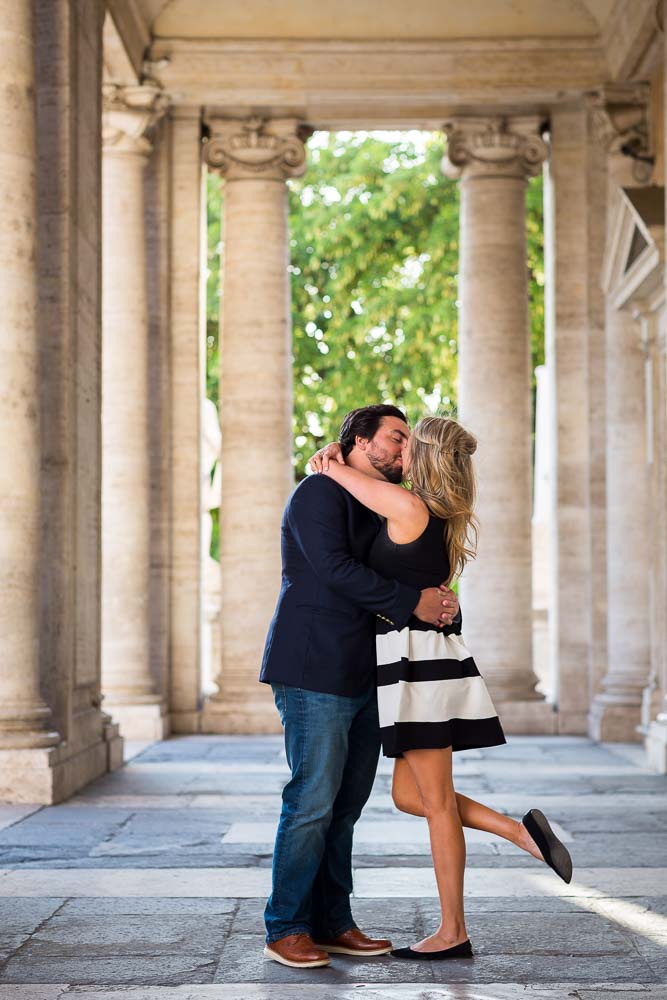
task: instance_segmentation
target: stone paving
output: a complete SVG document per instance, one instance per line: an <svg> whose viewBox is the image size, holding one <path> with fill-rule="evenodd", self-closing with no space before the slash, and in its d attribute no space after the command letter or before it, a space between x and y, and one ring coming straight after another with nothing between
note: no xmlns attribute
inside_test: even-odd
<svg viewBox="0 0 667 1000"><path fill-rule="evenodd" d="M646 770L638 747L598 746L579 738L514 737L506 747L456 754L457 788L516 816L538 805L558 826L573 855L576 876L570 886L512 846L482 833L468 832L467 915L476 959L425 966L381 957L365 962L335 955L330 969L294 971L262 959L262 912L270 881L271 846L286 772L280 738L184 736L144 748L121 770L93 784L68 802L55 807L0 806L0 1000L83 1000L350 1000L512 1000L516 998L592 1000L667 996L667 780ZM437 899L424 821L399 814L390 802L390 762L382 762L372 798L357 829L354 912L359 926L403 946L437 926Z"/></svg>

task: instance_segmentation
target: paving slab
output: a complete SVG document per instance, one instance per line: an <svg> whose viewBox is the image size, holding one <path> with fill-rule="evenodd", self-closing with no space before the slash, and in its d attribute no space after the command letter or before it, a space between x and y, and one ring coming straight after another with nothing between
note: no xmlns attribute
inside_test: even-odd
<svg viewBox="0 0 667 1000"><path fill-rule="evenodd" d="M74 898L63 901L62 914L92 917L115 915L144 915L151 918L160 919L162 915L183 915L199 917L230 917L236 913L240 905L240 900L219 897L201 898L176 898L168 897L156 897Z"/></svg>
<svg viewBox="0 0 667 1000"><path fill-rule="evenodd" d="M479 1000L556 1000L572 997L582 1000L624 1000L667 1000L667 987L637 984L563 982L550 984L516 983L492 983L485 985L443 986L426 983L416 983L407 985L385 984L379 987L366 984L320 985L308 984L208 984L183 986L137 987L44 985L39 987L6 985L0 987L0 1000L60 1000L64 995L82 1000L360 1000Z"/></svg>
<svg viewBox="0 0 667 1000"><path fill-rule="evenodd" d="M604 895L611 896L664 896L667 884L667 868L603 868L577 869L572 883L566 884L542 867L531 870L501 868L497 869L484 869L472 868L465 873L465 890L467 896L579 896L584 897ZM437 896L434 874L431 869L385 868L383 869L355 869L355 896L374 897ZM0 880L0 893L3 884Z"/></svg>
<svg viewBox="0 0 667 1000"><path fill-rule="evenodd" d="M424 819L392 818L388 820L373 820L369 818L363 818L356 824L354 840L356 852L362 853L364 848L371 846L386 853L393 848L404 849L407 845L412 849L419 847L430 853L430 844L428 827ZM233 823L222 837L223 844L247 844L271 846L275 840L276 823ZM484 831L467 829L464 831L467 844L474 845L501 844L519 850L501 837ZM551 824L557 836L565 842L570 843L573 838L560 824L555 822Z"/></svg>
<svg viewBox="0 0 667 1000"><path fill-rule="evenodd" d="M163 896L167 894L178 897L215 895L238 898L267 897L270 890L271 869L219 868L82 869L16 869L0 870L0 896ZM572 884L566 885L544 866L528 870L512 868L470 868L466 874L466 896L502 897L531 896L629 897L665 895L667 884L667 868L602 868L578 869ZM434 873L431 868L354 868L354 896L380 898L437 896Z"/></svg>
<svg viewBox="0 0 667 1000"><path fill-rule="evenodd" d="M8 828L42 809L42 806L37 804L6 804L0 803L0 831Z"/></svg>
<svg viewBox="0 0 667 1000"><path fill-rule="evenodd" d="M47 921L31 936L30 941L21 949L21 961L28 964L50 958L87 958L108 956L155 957L182 954L215 958L221 951L229 930L233 914L146 913L142 914L98 913L93 920L90 914L78 914L70 910L59 912Z"/></svg>
<svg viewBox="0 0 667 1000"><path fill-rule="evenodd" d="M0 1000L58 1000L69 990L69 984L55 984L42 983L37 986L29 984L14 985L6 984L4 985L0 984Z"/></svg>
<svg viewBox="0 0 667 1000"><path fill-rule="evenodd" d="M0 983L41 983L56 979L69 984L160 984L203 983L212 981L217 962L199 956L177 955L160 955L156 957L137 957L120 952L113 957L89 957L63 958L55 956L41 959L34 957L24 959L20 953L8 961L0 970Z"/></svg>

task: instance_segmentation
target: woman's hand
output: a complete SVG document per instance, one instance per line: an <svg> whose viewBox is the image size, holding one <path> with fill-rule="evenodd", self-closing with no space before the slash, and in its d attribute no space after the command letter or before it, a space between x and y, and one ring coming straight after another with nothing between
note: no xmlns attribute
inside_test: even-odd
<svg viewBox="0 0 667 1000"><path fill-rule="evenodd" d="M342 465L345 464L340 443L334 441L318 451L309 460L308 464L312 472L317 473L326 473L329 469L329 464L332 460Z"/></svg>

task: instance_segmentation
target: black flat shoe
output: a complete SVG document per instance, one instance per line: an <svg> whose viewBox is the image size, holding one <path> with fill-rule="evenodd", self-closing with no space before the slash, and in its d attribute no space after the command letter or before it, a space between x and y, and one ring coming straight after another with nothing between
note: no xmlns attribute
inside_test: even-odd
<svg viewBox="0 0 667 1000"><path fill-rule="evenodd" d="M545 861L566 883L570 883L572 878L572 861L569 852L565 846L554 833L543 813L536 809L530 809L522 819L523 824L539 848Z"/></svg>
<svg viewBox="0 0 667 1000"><path fill-rule="evenodd" d="M421 951L416 951L410 947L397 949L391 951L391 955L396 958L418 960L441 960L465 958L472 958L473 954L471 942L468 940L447 949L429 952Z"/></svg>

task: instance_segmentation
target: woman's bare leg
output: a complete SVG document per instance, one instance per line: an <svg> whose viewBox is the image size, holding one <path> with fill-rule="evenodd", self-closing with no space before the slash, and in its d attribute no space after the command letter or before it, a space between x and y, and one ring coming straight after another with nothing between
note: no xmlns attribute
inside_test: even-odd
<svg viewBox="0 0 667 1000"><path fill-rule="evenodd" d="M463 892L466 848L452 780L452 749L407 750L405 757L420 795L424 814L428 824L432 855L441 907L441 922L435 933L412 947L419 951L435 951L447 949L467 940L464 915Z"/></svg>
<svg viewBox="0 0 667 1000"><path fill-rule="evenodd" d="M485 831L505 839L531 854L539 860L543 860L541 852L524 826L522 822L513 819L459 793L455 793L458 810L462 826ZM407 760L403 758L397 758L394 767L392 789L392 797L395 804L401 811L418 816L423 817L424 813L420 793Z"/></svg>

